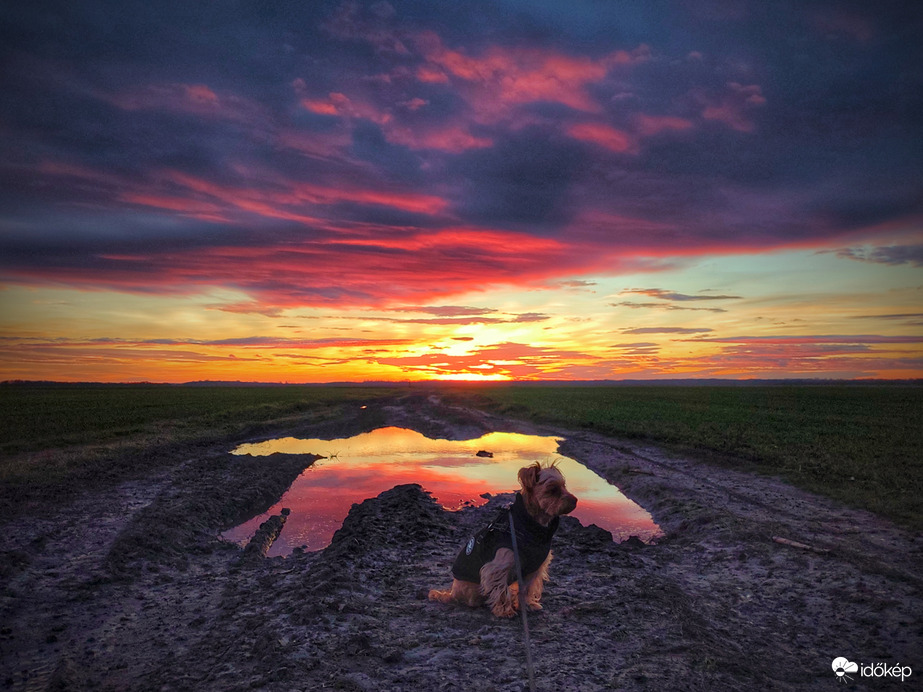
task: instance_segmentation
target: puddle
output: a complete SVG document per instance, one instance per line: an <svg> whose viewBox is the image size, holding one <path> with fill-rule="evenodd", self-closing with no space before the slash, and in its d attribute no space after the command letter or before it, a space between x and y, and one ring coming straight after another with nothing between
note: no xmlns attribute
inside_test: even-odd
<svg viewBox="0 0 923 692"><path fill-rule="evenodd" d="M615 487L577 461L556 453L561 438L495 432L473 440L454 441L430 439L412 430L388 427L346 439L331 440L284 438L240 446L231 453L264 456L277 452L325 456L306 469L277 503L266 512L222 534L223 539L243 544L251 538L264 519L286 507L292 509L283 531L269 552L269 556L286 555L301 545L307 551L325 548L353 505L402 483L420 483L445 509L454 510L487 502L481 495L517 491L517 470L535 461L548 462L556 460L566 478L568 489L579 498L578 508L572 513L583 525L595 524L611 532L618 542L635 534L645 541L661 534L648 512L627 498ZM475 456L481 450L493 452L492 459Z"/></svg>

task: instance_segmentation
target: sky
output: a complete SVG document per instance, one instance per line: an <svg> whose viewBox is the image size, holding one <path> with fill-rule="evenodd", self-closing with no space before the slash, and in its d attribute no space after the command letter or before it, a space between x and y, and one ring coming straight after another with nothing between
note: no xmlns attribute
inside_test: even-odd
<svg viewBox="0 0 923 692"><path fill-rule="evenodd" d="M12 1L0 10L0 380L153 381L581 380L699 378L923 378L923 4L905 2L695 0L680 2L561 0L188 2Z"/></svg>

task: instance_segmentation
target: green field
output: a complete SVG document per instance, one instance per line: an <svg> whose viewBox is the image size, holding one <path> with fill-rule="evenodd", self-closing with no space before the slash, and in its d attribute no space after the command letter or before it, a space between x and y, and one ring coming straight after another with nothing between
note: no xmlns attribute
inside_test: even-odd
<svg viewBox="0 0 923 692"><path fill-rule="evenodd" d="M5 454L71 445L105 443L145 435L178 436L235 427L249 422L269 420L352 400L387 394L390 390L355 387L242 387L229 386L177 387L153 385L132 386L0 386L0 452Z"/></svg>
<svg viewBox="0 0 923 692"><path fill-rule="evenodd" d="M240 435L262 423L299 419L321 420L335 417L344 403L392 394L388 388L336 387L240 387L228 386L179 387L154 385L106 386L0 385L0 507L22 500L67 494L81 488L142 473L175 463L188 447L216 442Z"/></svg>
<svg viewBox="0 0 923 692"><path fill-rule="evenodd" d="M459 396L499 413L665 445L696 455L709 462L779 475L797 485L888 517L917 531L923 527L923 386L887 385L685 386L447 386L440 389L449 396ZM179 387L175 386L0 386L0 504L18 496L71 490L176 463L176 455L192 453L185 448L232 439L263 423L336 418L345 403L410 392L406 388L318 387Z"/></svg>
<svg viewBox="0 0 923 692"><path fill-rule="evenodd" d="M477 391L497 412L580 428L587 428L609 435L664 444L718 463L781 476L796 485L889 517L905 526L923 530L923 387L897 384L869 385L850 385L569 387L497 386Z"/></svg>

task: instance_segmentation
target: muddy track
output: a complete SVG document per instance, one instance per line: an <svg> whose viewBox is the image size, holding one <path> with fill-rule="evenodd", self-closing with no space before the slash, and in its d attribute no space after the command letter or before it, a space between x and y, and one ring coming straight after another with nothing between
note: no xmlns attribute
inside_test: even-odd
<svg viewBox="0 0 923 692"><path fill-rule="evenodd" d="M487 611L441 605L424 599L428 588L445 586L457 546L507 498L495 497L485 506L447 514L418 485L399 486L355 507L327 550L271 559L243 559L242 550L217 540L218 532L273 504L311 458L282 455L258 460L228 455L231 441L181 459L166 473L85 494L69 505L7 521L0 540L0 686L16 690L316 690L522 690L524 679L521 624L492 617ZM770 478L736 472L643 445L501 418L422 394L384 402L355 403L339 420L318 424L290 424L272 434L333 439L388 424L412 428L434 438L463 439L499 431L563 436L562 452L589 466L651 512L666 534L656 545L616 544L606 532L566 518L555 541L551 577L541 611L529 620L540 690L660 689L664 690L839 689L830 662L840 655L857 662L907 665L923 677L923 540L873 515L843 507ZM852 689L911 689L912 683L855 676ZM811 548L775 542L780 537Z"/></svg>

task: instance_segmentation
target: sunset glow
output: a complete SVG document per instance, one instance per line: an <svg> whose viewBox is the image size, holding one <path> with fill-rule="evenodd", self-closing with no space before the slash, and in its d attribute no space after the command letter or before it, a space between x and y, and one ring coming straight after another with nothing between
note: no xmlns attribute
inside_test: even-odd
<svg viewBox="0 0 923 692"><path fill-rule="evenodd" d="M923 87L918 35L922 11L912 3L817 3L779 7L756 2L611 3L479 2L456 4L346 1L302 3L286 9L165 3L120 6L117 32L101 3L59 3L4 11L0 178L0 379L83 381L468 381L710 378L923 378L923 157L918 121Z"/></svg>

